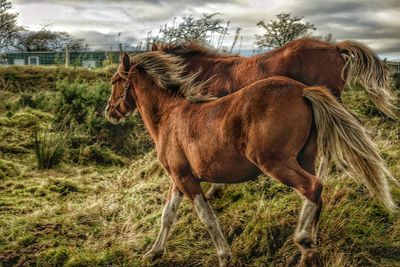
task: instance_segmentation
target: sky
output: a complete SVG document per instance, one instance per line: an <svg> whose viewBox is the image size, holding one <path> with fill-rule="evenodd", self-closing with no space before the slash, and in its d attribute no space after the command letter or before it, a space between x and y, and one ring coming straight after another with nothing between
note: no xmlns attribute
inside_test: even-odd
<svg viewBox="0 0 400 267"><path fill-rule="evenodd" d="M331 32L337 41L350 39L360 41L370 46L383 58L400 61L400 0L279 0L190 0L186 1L176 0L169 1L159 0L138 1L133 0L11 0L15 11L19 13L19 23L31 30L37 30L46 25L50 25L52 30L68 32L77 38L84 38L89 47L101 46L109 47L118 43L118 33L121 32L120 39L121 43L129 43L134 45L141 40L145 40L148 32L157 33L161 25L172 22L174 18L191 15L199 17L204 13L221 13L220 17L226 21L230 21L230 34L225 38L224 46L230 47L236 28L241 26L243 39L242 49L254 49L255 34L260 34L264 31L255 24L261 20L267 22L273 19L280 13L290 13L297 16L303 16L305 21L314 24L317 29L313 34L321 37Z"/></svg>

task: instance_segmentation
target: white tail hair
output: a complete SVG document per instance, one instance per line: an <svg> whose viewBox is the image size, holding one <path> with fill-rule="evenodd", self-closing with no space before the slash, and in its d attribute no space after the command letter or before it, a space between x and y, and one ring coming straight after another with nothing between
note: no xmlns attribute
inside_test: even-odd
<svg viewBox="0 0 400 267"><path fill-rule="evenodd" d="M342 71L342 77L346 79L346 83L348 86L352 82L357 82L365 88L374 104L386 115L393 118L397 118L395 105L396 99L395 94L390 89L391 85L388 68L370 48L360 42L352 41L344 41L335 45L339 48L340 53L345 57L346 64Z"/></svg>
<svg viewBox="0 0 400 267"><path fill-rule="evenodd" d="M349 112L330 94L328 89L321 87L309 87L304 89L303 93L304 97L310 101L312 106L316 125L318 133L318 139L317 139L319 154L322 158L323 164L319 171L322 176L326 176L329 169L329 164L335 163L338 168L345 171L351 172L352 176L366 186L375 198L376 196L391 212L397 208L391 196L388 184L388 178L399 184L397 180L391 175L378 151L377 147L366 130L350 112Z"/></svg>

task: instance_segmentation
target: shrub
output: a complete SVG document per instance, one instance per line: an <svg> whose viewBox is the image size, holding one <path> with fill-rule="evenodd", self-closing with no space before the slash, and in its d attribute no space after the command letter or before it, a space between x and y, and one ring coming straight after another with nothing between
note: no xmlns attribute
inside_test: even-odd
<svg viewBox="0 0 400 267"><path fill-rule="evenodd" d="M18 106L25 106L37 109L40 109L47 112L51 112L54 111L54 107L57 102L57 98L58 96L55 92L47 91L39 91L37 92L25 92L20 95L18 103Z"/></svg>
<svg viewBox="0 0 400 267"><path fill-rule="evenodd" d="M89 84L78 80L72 83L65 80L57 83L57 89L59 94L55 108L55 112L57 115L56 121L60 121L68 117L70 118L68 124L75 125L79 130L89 136L90 140L83 145L92 145L98 143L103 147L108 147L121 154L130 156L134 155L138 155L148 151L153 147L151 142L144 128L140 118L136 116L119 125L114 125L107 121L104 115L104 109L110 93L110 86L109 82L100 81Z"/></svg>
<svg viewBox="0 0 400 267"><path fill-rule="evenodd" d="M42 66L7 66L9 67L0 68L0 89L13 92L26 92L48 90L55 90L57 81L61 79L67 79L70 83L77 79L82 81L91 83L99 80L108 82L115 71L117 67L113 66L106 68L95 70L89 70L85 68L68 68L61 66L46 67Z"/></svg>

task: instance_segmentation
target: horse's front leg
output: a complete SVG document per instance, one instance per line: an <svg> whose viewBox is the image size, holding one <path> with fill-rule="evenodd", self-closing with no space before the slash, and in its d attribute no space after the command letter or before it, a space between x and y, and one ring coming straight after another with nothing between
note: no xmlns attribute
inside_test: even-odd
<svg viewBox="0 0 400 267"><path fill-rule="evenodd" d="M177 210L181 202L182 198L182 194L179 190L174 183L171 183L170 191L169 192L166 203L163 210L161 222L161 228L158 236L156 241L150 250L143 257L144 260L150 260L156 257L161 256L164 252L166 247L166 243L170 229L175 218Z"/></svg>
<svg viewBox="0 0 400 267"><path fill-rule="evenodd" d="M219 259L219 263L220 267L226 267L231 257L231 251L229 246L220 228L219 224L215 215L212 209L205 199L204 194L200 185L197 179L193 177L189 177L183 178L180 177L176 182L178 187L185 193L191 201L200 219L206 227L208 231L212 238L217 250L217 254Z"/></svg>

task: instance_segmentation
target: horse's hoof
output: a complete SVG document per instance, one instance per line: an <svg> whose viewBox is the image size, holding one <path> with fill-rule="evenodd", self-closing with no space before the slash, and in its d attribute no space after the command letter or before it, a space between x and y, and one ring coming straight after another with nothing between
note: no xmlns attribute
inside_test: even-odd
<svg viewBox="0 0 400 267"><path fill-rule="evenodd" d="M308 256L303 255L302 259L299 265L301 267L322 267L323 265L321 259L319 255L319 253L315 252L311 254L306 255Z"/></svg>
<svg viewBox="0 0 400 267"><path fill-rule="evenodd" d="M229 250L228 252L222 253L221 254L220 256L219 254L219 266L221 267L225 267L229 266L228 262L229 263L231 259L231 253Z"/></svg>
<svg viewBox="0 0 400 267"><path fill-rule="evenodd" d="M152 261L162 256L164 252L165 251L153 251L151 250L149 251L142 256L142 260L145 261Z"/></svg>
<svg viewBox="0 0 400 267"><path fill-rule="evenodd" d="M219 262L219 267L227 267L228 265L228 261L226 260L222 261Z"/></svg>

